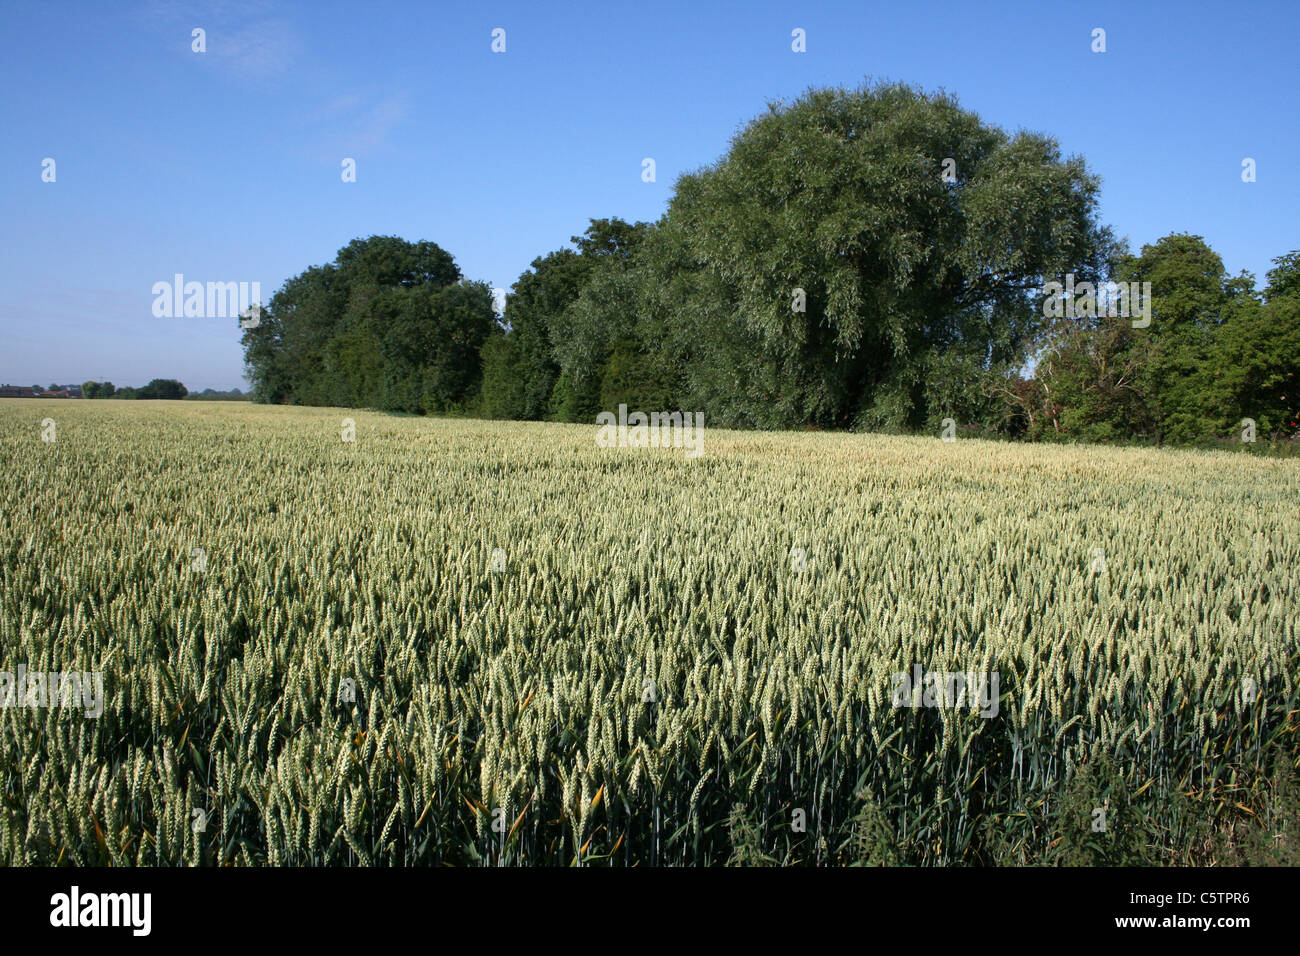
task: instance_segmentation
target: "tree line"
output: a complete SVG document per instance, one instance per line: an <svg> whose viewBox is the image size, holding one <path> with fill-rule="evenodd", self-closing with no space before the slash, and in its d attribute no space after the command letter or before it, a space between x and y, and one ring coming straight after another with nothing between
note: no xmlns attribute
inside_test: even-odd
<svg viewBox="0 0 1300 956"><path fill-rule="evenodd" d="M655 223L597 219L567 247L537 258L512 287L498 316L487 284L466 279L448 253L435 244L378 236L352 241L335 259L286 281L242 341L256 401L591 423L598 412L618 408L703 410L712 426L742 428L837 428L936 433L948 422L962 433L1039 440L1190 442L1229 437L1248 420L1262 439L1300 435L1294 377L1300 358L1300 252L1278 257L1262 291L1249 273L1231 276L1202 237L1175 232L1133 254L1098 218L1099 181L1080 157L1064 157L1053 138L1026 132L1008 134L960 107L954 98L899 84L812 91L791 104L775 103L740 131L718 163L679 178L665 214ZM1149 291L1141 321L1112 305L1115 286ZM1061 309L1057 289L1066 282L1097 294Z"/></svg>
<svg viewBox="0 0 1300 956"><path fill-rule="evenodd" d="M187 389L179 380L154 378L147 385L137 388L129 386L118 388L111 382L86 381L82 385L82 397L86 399L167 399L174 400L183 399L189 394Z"/></svg>

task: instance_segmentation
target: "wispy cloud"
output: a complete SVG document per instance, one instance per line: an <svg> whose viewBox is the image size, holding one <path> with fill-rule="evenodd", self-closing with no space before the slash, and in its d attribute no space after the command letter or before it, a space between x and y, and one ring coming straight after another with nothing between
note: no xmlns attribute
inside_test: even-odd
<svg viewBox="0 0 1300 956"><path fill-rule="evenodd" d="M290 21L276 14L275 6L258 0L229 0L200 4L183 3L176 0L152 0L140 10L140 16L155 29L173 37L188 50L192 30L199 27L206 32L206 65L227 75L236 82L257 82L276 78L289 72L303 50L298 31Z"/></svg>
<svg viewBox="0 0 1300 956"><path fill-rule="evenodd" d="M286 20L263 20L227 34L210 38L209 51L221 68L228 69L241 78L257 80L279 76L289 71L299 52L299 46L295 30Z"/></svg>
<svg viewBox="0 0 1300 956"><path fill-rule="evenodd" d="M405 92L400 92L383 99L364 110L360 118L359 128L354 133L358 152L371 152L388 145L388 134L404 120L407 114L407 96Z"/></svg>
<svg viewBox="0 0 1300 956"><path fill-rule="evenodd" d="M337 97L315 111L304 116L302 122L306 136L313 144L313 151L333 163L341 156L362 157L385 151L391 147L390 134L405 121L409 112L409 95L404 89L383 95L344 94Z"/></svg>

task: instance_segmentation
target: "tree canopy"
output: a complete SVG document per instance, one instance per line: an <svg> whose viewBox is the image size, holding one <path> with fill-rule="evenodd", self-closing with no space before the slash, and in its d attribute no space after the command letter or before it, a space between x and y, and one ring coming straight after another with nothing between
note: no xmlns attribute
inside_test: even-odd
<svg viewBox="0 0 1300 956"><path fill-rule="evenodd" d="M1133 255L1098 218L1099 179L1048 135L991 126L948 95L879 82L856 89L813 89L792 103L774 103L740 130L718 162L678 178L665 214L655 223L597 218L566 247L537 258L513 285L498 323L486 284L465 280L450 255L434 243L377 236L351 242L328 264L309 268L278 290L257 327L243 331L246 359L257 400L585 422L623 403L638 409L703 409L713 425L767 428L818 427L932 431L949 418L975 433L1027 438L1186 442L1231 435L1248 418L1268 437L1298 434L1295 373L1300 351L1300 252L1279 256L1262 292L1248 273L1231 277L1203 237L1175 232ZM1052 310L1062 282L1071 288L1149 288L1149 323L1091 308Z"/></svg>
<svg viewBox="0 0 1300 956"><path fill-rule="evenodd" d="M405 412L445 412L460 409L477 394L480 383L480 349L495 326L490 291L485 283L466 281L450 255L432 242L411 243L395 237L374 236L354 241L340 251L332 263L311 268L287 281L271 300L256 326L244 330L245 356L255 396L262 401L317 405L366 406Z"/></svg>

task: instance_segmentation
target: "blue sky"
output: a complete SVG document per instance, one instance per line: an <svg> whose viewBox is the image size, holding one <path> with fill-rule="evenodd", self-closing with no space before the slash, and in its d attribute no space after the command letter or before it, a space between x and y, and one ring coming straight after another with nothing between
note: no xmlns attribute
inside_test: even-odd
<svg viewBox="0 0 1300 956"><path fill-rule="evenodd" d="M792 99L811 86L857 86L870 76L948 91L991 124L1048 133L1103 177L1101 216L1136 248L1176 230L1201 234L1234 272L1252 270L1261 284L1272 258L1300 246L1300 198L1295 169L1300 111L1300 3L1272 3L580 3L230 3L0 4L0 240L0 381L22 384L103 380L137 386L154 377L178 377L191 388L245 386L238 328L232 319L154 317L152 286L182 272L188 281L259 281L265 300L291 275L328 260L353 237L383 234L435 241L452 254L466 276L508 288L535 257L563 246L594 217L654 220L664 212L676 176L717 160L736 131L771 99ZM657 182L641 181L642 158L656 159ZM1257 182L1240 180L1244 157L1257 160ZM794 28L806 30L807 53L790 50ZM1092 53L1092 30L1106 29L1106 53ZM341 162L356 160L357 182L341 182ZM206 53L191 51L193 28L206 30ZM506 52L492 53L492 30L506 30ZM42 161L54 158L56 182L42 182Z"/></svg>

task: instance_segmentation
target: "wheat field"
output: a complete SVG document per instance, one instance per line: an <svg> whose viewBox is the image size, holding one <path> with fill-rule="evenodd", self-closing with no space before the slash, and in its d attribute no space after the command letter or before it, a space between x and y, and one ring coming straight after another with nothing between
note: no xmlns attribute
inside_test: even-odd
<svg viewBox="0 0 1300 956"><path fill-rule="evenodd" d="M1123 841L1152 862L1176 862L1208 832L1231 826L1275 827L1258 800L1297 769L1300 555L1300 462L1218 452L1026 445L853 434L708 432L698 459L674 449L598 448L594 426L415 418L352 410L209 403L11 400L0 403L0 444L6 461L0 561L0 671L102 673L102 713L31 701L17 682L0 713L0 862L9 865L707 865L731 862L944 864L1044 860L1068 844L1102 855ZM898 675L932 671L998 678L992 700L898 699Z"/></svg>

